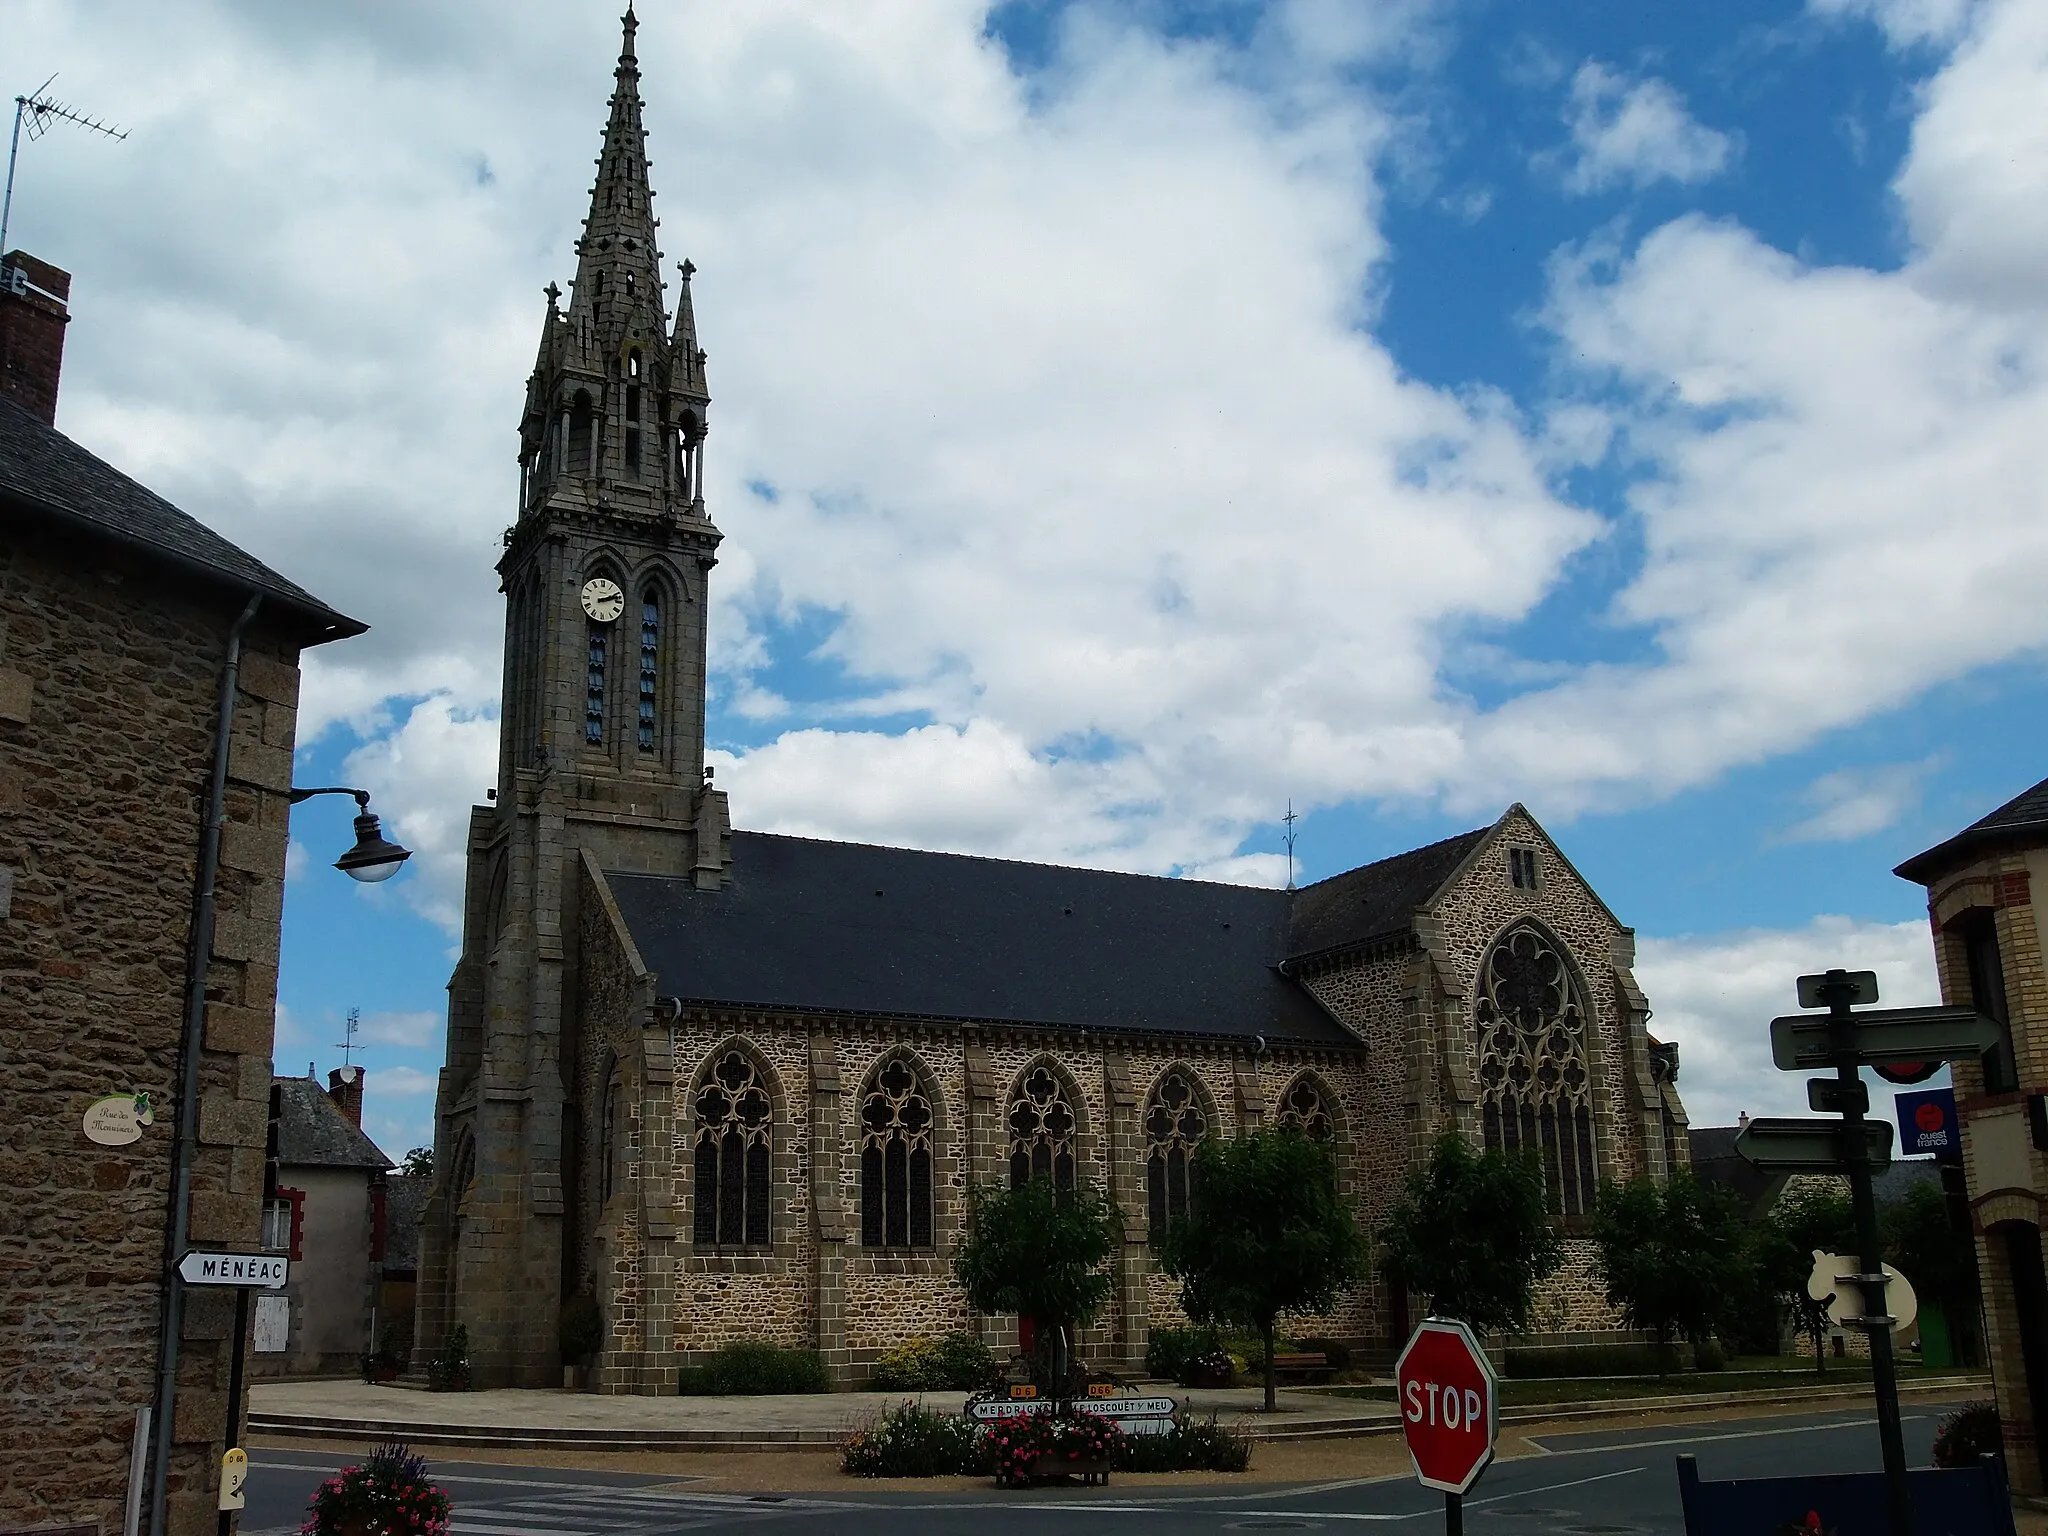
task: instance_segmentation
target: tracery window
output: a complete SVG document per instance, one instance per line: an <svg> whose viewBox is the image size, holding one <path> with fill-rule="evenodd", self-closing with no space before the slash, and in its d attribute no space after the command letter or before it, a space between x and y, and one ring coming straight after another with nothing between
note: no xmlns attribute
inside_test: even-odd
<svg viewBox="0 0 2048 1536"><path fill-rule="evenodd" d="M1191 1166L1194 1152L1208 1131L1207 1119L1190 1079L1176 1068L1160 1079L1149 1096L1142 1123L1147 1140L1147 1205L1150 1236L1155 1243L1163 1237L1170 1222L1187 1214L1191 1187Z"/></svg>
<svg viewBox="0 0 2048 1536"><path fill-rule="evenodd" d="M1059 1078L1043 1063L1033 1068L1013 1093L1008 1113L1010 1184L1017 1189L1035 1177L1051 1178L1059 1188L1072 1188L1075 1183L1074 1135L1078 1122Z"/></svg>
<svg viewBox="0 0 2048 1536"><path fill-rule="evenodd" d="M1529 1151L1539 1154L1552 1212L1579 1216L1593 1209L1596 1181L1587 1054L1587 1011L1570 969L1554 941L1532 924L1513 928L1495 944L1481 969L1476 1014L1479 1035L1479 1074L1485 1141L1488 1150Z"/></svg>
<svg viewBox="0 0 2048 1536"><path fill-rule="evenodd" d="M588 661L586 687L585 739L588 744L602 745L604 737L604 711L609 627L592 621L588 626Z"/></svg>
<svg viewBox="0 0 2048 1536"><path fill-rule="evenodd" d="M933 1245L933 1111L930 1097L913 1066L901 1058L893 1058L878 1069L862 1099L860 1180L862 1245L870 1247L929 1247Z"/></svg>
<svg viewBox="0 0 2048 1536"><path fill-rule="evenodd" d="M770 1240L770 1198L773 1108L763 1075L752 1058L737 1047L721 1054L695 1098L694 1241L699 1246L767 1245Z"/></svg>
<svg viewBox="0 0 2048 1536"><path fill-rule="evenodd" d="M656 693L659 641L659 598L656 590L650 587L644 594L641 630L638 690L638 744L641 751L654 751L656 746Z"/></svg>
<svg viewBox="0 0 2048 1536"><path fill-rule="evenodd" d="M1295 1080L1282 1097L1276 1120L1278 1126L1298 1129L1309 1140L1328 1144L1333 1138L1333 1123L1319 1086L1313 1078L1303 1074Z"/></svg>

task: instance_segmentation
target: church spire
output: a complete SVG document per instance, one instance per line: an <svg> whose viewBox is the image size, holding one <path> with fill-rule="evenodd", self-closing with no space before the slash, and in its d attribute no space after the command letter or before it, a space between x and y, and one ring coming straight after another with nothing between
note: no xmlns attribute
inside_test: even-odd
<svg viewBox="0 0 2048 1536"><path fill-rule="evenodd" d="M591 204L578 245L579 263L569 315L570 325L608 351L626 328L644 332L649 319L658 333L663 327L659 257L642 115L639 67L635 50L636 18L630 7L622 20L623 39Z"/></svg>

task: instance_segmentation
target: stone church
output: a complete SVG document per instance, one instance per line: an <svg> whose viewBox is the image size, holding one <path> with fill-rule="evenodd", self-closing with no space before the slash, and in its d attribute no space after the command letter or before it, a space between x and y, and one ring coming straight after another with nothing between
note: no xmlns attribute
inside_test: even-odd
<svg viewBox="0 0 2048 1536"><path fill-rule="evenodd" d="M421 1362L461 1323L478 1385L556 1383L561 1303L588 1292L605 1320L597 1384L613 1392L673 1392L679 1367L731 1340L758 1339L819 1349L837 1383L858 1384L881 1352L911 1337L967 1328L1006 1350L1015 1320L970 1316L949 1275L972 1184L1050 1176L1103 1183L1127 1218L1114 1301L1081 1346L1100 1362L1141 1360L1150 1326L1180 1321L1176 1288L1156 1270L1152 1242L1187 1201L1190 1157L1203 1140L1284 1122L1328 1143L1368 1229L1441 1128L1538 1153L1572 1259L1542 1293L1537 1329L1582 1336L1614 1325L1588 1276L1584 1223L1598 1180L1662 1173L1686 1156L1674 1050L1651 1039L1628 930L1520 805L1487 826L1293 890L1258 889L737 831L704 763L707 592L721 537L703 497L709 391L684 261L672 319L666 306L630 11L569 302L551 285L520 429L520 501L499 562L507 614L498 788L470 817L465 923L437 1104L436 1187L422 1214L417 1345ZM1376 1278L1313 1327L1382 1357L1405 1336L1412 1304Z"/></svg>

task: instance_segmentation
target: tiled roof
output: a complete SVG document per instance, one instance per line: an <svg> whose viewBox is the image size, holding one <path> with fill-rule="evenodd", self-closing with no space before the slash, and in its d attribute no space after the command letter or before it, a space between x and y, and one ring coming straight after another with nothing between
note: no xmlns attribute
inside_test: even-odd
<svg viewBox="0 0 2048 1536"><path fill-rule="evenodd" d="M1289 892L735 831L729 879L722 890L700 892L688 879L626 874L606 876L626 923L662 994L705 1003L1127 1031L1356 1046L1357 1041L1277 968L1287 952Z"/></svg>
<svg viewBox="0 0 2048 1536"><path fill-rule="evenodd" d="M2048 780L2042 780L1946 841L1903 862L1894 872L1901 877L1924 885L1938 879L1951 866L1962 861L1978 848L2013 841L2048 842Z"/></svg>
<svg viewBox="0 0 2048 1536"><path fill-rule="evenodd" d="M1306 956L1408 929L1417 909L1424 906L1492 828L1480 828L1333 876L1295 892L1288 947L1291 956Z"/></svg>
<svg viewBox="0 0 2048 1536"><path fill-rule="evenodd" d="M58 524L106 538L242 592L261 592L268 607L283 609L300 630L303 644L362 634L366 626L339 613L178 508L75 443L11 400L0 399L0 511Z"/></svg>
<svg viewBox="0 0 2048 1536"><path fill-rule="evenodd" d="M280 1092L280 1114L278 1132L278 1160L281 1166L353 1167L382 1170L394 1165L359 1128L347 1119L319 1083L309 1078L281 1077L273 1079Z"/></svg>

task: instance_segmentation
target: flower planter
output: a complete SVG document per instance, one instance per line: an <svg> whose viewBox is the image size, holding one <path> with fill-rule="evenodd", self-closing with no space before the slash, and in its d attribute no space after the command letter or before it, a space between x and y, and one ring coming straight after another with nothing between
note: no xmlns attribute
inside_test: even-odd
<svg viewBox="0 0 2048 1536"><path fill-rule="evenodd" d="M1030 1487L1038 1483L1077 1477L1086 1486L1107 1486L1111 1467L1105 1460L1070 1459L1062 1454L1050 1453L1037 1456L1025 1470L998 1473L998 1486Z"/></svg>

